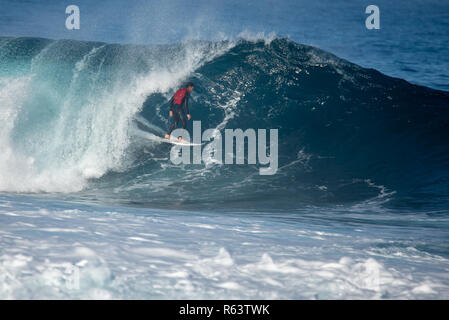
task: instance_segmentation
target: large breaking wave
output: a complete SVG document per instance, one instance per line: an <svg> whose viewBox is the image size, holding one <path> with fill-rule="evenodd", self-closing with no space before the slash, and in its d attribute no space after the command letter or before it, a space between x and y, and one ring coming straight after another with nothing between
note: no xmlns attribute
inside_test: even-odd
<svg viewBox="0 0 449 320"><path fill-rule="evenodd" d="M378 201L410 206L443 204L448 200L449 162L449 93L413 85L404 80L389 77L371 69L365 69L316 48L298 44L287 39L210 42L199 41L157 46L138 46L61 40L57 41L33 38L0 38L0 145L0 190L4 192L63 192L80 197L140 205L198 207L289 208L312 204L345 203ZM168 125L168 99L185 80L194 81L196 85L191 108L193 119L202 121L202 128L254 128L279 129L279 170L274 176L260 176L256 165L222 165L211 162L198 165L174 165L168 159L171 146L151 139L154 134L163 134Z"/></svg>

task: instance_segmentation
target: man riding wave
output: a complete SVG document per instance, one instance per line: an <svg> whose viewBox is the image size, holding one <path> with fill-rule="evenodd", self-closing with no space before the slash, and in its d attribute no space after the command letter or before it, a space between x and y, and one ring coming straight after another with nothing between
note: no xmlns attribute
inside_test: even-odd
<svg viewBox="0 0 449 320"><path fill-rule="evenodd" d="M170 139L171 132L177 127L179 120L183 121L182 122L182 128L186 130L186 122L185 115L189 121L191 117L189 110L188 104L191 92L193 92L194 86L193 82L188 82L186 87L182 88L175 92L173 96L170 101L170 109L169 116L174 118L172 123L165 137L166 139ZM183 142L182 137L178 137L178 141Z"/></svg>

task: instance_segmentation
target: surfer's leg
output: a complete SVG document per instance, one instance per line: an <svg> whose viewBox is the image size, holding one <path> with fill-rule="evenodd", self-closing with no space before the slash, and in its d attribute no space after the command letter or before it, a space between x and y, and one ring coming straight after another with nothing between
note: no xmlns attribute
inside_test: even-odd
<svg viewBox="0 0 449 320"><path fill-rule="evenodd" d="M179 113L175 110L174 109L173 116L173 122L170 127L167 133L167 135L170 135L173 130L174 130L178 123L180 119L180 117Z"/></svg>
<svg viewBox="0 0 449 320"><path fill-rule="evenodd" d="M185 129L186 129L186 120L185 116L183 112L180 113L180 118L182 122L182 128Z"/></svg>
<svg viewBox="0 0 449 320"><path fill-rule="evenodd" d="M180 119L182 122L182 128L185 129L186 129L186 120L185 115L182 109L180 109L178 114ZM182 139L181 135L179 138L178 136L178 141L181 142L186 142Z"/></svg>

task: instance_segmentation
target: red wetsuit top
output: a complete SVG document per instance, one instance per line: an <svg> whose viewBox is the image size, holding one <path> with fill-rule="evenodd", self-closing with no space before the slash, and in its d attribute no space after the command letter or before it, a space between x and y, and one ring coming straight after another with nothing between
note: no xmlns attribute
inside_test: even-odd
<svg viewBox="0 0 449 320"><path fill-rule="evenodd" d="M177 110L179 107L182 111L182 107L185 107L186 114L189 114L188 102L190 95L190 94L187 90L187 88L181 88L174 94L170 101L170 111L174 111L175 106Z"/></svg>

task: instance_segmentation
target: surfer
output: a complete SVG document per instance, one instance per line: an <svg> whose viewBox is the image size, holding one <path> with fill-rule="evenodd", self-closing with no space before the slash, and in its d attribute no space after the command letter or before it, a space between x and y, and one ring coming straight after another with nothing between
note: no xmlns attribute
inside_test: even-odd
<svg viewBox="0 0 449 320"><path fill-rule="evenodd" d="M194 88L194 84L192 82L188 82L186 87L179 89L173 96L170 101L170 107L169 116L174 118L172 123L165 137L166 139L170 139L171 132L177 127L179 120L181 120L183 129L186 129L186 121L185 116L187 116L187 119L190 120L191 116L189 112L188 102L190 95ZM182 137L178 137L178 142L183 142ZM185 107L185 113L183 112Z"/></svg>

